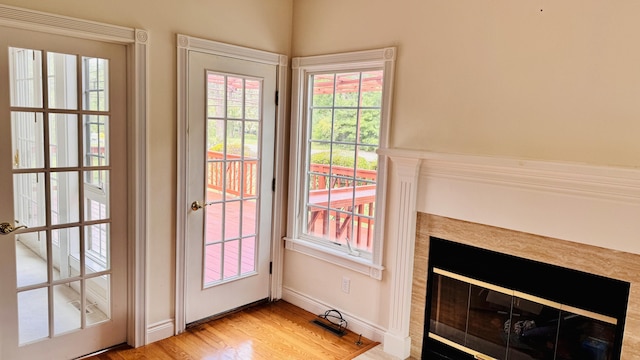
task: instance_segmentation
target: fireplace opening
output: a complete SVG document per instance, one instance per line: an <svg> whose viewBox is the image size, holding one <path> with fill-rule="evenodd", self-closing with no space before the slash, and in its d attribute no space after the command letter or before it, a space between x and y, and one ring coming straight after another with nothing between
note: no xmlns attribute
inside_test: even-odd
<svg viewBox="0 0 640 360"><path fill-rule="evenodd" d="M437 238L430 237L427 296L424 327L423 359L490 359L513 360L543 359L570 360L612 360L620 358L630 283L478 248Z"/></svg>

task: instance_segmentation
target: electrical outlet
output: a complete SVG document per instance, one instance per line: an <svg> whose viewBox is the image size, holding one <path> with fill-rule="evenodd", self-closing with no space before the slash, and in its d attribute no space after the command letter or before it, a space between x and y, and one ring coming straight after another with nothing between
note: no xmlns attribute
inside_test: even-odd
<svg viewBox="0 0 640 360"><path fill-rule="evenodd" d="M347 277L343 277L342 280L342 291L347 294L350 293L350 279Z"/></svg>

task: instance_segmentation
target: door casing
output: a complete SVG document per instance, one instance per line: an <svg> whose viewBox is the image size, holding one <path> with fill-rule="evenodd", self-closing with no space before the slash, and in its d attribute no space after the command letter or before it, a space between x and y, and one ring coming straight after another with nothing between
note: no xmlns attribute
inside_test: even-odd
<svg viewBox="0 0 640 360"><path fill-rule="evenodd" d="M177 123L177 176L176 263L175 335L181 333L186 329L186 265L187 214L191 201L186 198L188 151L188 104L187 99L189 64L188 57L191 50L210 54L263 63L277 66L276 86L278 94L278 102L276 108L276 132L274 162L275 191L273 199L272 213L273 225L271 231L272 274L271 278L270 295L271 301L282 297L282 265L283 253L282 238L284 234L283 218L284 200L283 195L286 188L285 169L285 149L283 145L286 138L285 118L286 112L286 86L288 57L284 55L227 44L209 40L178 34L177 39L177 102L178 106Z"/></svg>
<svg viewBox="0 0 640 360"><path fill-rule="evenodd" d="M127 267L128 265L127 294L129 306L127 320L127 343L135 347L146 344L146 277L145 268L147 213L146 175L146 128L148 108L147 94L148 90L148 47L149 33L145 30L123 27L14 7L0 4L0 26L42 32L76 38L101 41L124 45L127 52L127 66L129 75L127 79L127 110L128 134L127 145L130 150L127 157L128 167L127 179L129 198L127 206L129 211L127 232L129 236Z"/></svg>

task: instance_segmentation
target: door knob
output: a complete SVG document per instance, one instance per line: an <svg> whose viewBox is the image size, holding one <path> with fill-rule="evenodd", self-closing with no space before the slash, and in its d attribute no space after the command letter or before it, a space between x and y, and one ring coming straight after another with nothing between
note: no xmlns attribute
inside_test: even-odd
<svg viewBox="0 0 640 360"><path fill-rule="evenodd" d="M28 227L24 225L14 228L10 223L6 222L2 222L4 223L0 223L0 234L3 235L7 235L15 231L23 228L27 228Z"/></svg>
<svg viewBox="0 0 640 360"><path fill-rule="evenodd" d="M213 202L207 202L203 203L203 204L198 201L193 201L190 208L191 208L192 211L197 211L201 209L206 206L213 204Z"/></svg>

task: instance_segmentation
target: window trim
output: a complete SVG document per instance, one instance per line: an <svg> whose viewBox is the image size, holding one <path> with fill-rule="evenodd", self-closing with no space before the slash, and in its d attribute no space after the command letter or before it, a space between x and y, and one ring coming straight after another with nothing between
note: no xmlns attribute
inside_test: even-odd
<svg viewBox="0 0 640 360"><path fill-rule="evenodd" d="M387 173L388 157L380 150L388 148L389 127L391 112L396 54L395 46L373 50L294 58L292 60L291 136L290 149L290 167L287 236L285 237L287 249L305 254L367 275L378 280L382 279L382 267L385 219ZM378 149L378 175L376 193L376 209L374 235L371 260L351 255L346 251L318 243L303 233L304 227L305 172L307 129L307 100L309 87L308 80L310 74L333 72L366 71L377 67L384 71L383 92L381 109L380 142Z"/></svg>

